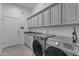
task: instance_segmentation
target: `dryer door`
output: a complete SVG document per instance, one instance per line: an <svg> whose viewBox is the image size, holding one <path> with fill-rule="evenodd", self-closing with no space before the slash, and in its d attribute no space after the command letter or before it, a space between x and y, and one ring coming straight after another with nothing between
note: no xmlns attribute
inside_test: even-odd
<svg viewBox="0 0 79 59"><path fill-rule="evenodd" d="M51 46L47 48L46 52L46 56L67 56L62 50L52 46Z"/></svg>
<svg viewBox="0 0 79 59"><path fill-rule="evenodd" d="M34 40L33 43L33 51L36 56L42 56L43 52L43 48L39 41L38 40Z"/></svg>

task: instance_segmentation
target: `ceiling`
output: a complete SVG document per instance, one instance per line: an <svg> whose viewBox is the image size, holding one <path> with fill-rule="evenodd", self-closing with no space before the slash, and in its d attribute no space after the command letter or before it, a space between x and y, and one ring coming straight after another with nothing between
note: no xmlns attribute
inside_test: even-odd
<svg viewBox="0 0 79 59"><path fill-rule="evenodd" d="M16 3L16 5L22 6L22 7L30 9L32 9L39 3Z"/></svg>

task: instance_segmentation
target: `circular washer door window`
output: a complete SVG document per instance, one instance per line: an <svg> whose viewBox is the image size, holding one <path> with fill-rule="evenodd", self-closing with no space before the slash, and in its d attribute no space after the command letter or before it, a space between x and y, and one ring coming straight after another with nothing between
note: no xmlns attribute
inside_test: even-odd
<svg viewBox="0 0 79 59"><path fill-rule="evenodd" d="M33 51L36 56L42 56L43 52L43 50L42 46L38 40L34 40L33 43Z"/></svg>
<svg viewBox="0 0 79 59"><path fill-rule="evenodd" d="M47 48L46 52L46 56L67 56L61 49L51 46Z"/></svg>

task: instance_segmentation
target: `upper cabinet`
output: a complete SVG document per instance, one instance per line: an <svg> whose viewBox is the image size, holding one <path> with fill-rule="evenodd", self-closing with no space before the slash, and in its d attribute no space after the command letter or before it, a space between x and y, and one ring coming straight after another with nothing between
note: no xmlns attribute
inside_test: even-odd
<svg viewBox="0 0 79 59"><path fill-rule="evenodd" d="M74 23L78 21L77 16L77 3L66 3L62 4L62 12L63 10L62 14L63 12L62 17L62 23L65 24L70 24Z"/></svg>
<svg viewBox="0 0 79 59"><path fill-rule="evenodd" d="M57 4L57 5L51 7L51 25L57 25L61 24L61 4Z"/></svg>
<svg viewBox="0 0 79 59"><path fill-rule="evenodd" d="M41 12L38 16L39 27L44 25L44 14L42 13Z"/></svg>
<svg viewBox="0 0 79 59"><path fill-rule="evenodd" d="M30 18L33 20L31 20L32 22L32 27L35 27L35 18L34 17Z"/></svg>
<svg viewBox="0 0 79 59"><path fill-rule="evenodd" d="M38 25L38 16L35 16L35 20L34 18L35 22L34 21L35 25L34 27L38 27L39 23Z"/></svg>
<svg viewBox="0 0 79 59"><path fill-rule="evenodd" d="M50 24L50 23L51 17L50 19L51 15L51 11L50 13L51 9L50 8L44 11L44 26L49 26Z"/></svg>
<svg viewBox="0 0 79 59"><path fill-rule="evenodd" d="M66 25L73 24L74 25L75 24L79 24L79 4L77 3L54 3L56 4L52 4L46 8L39 12L29 18L28 17L29 21L31 18L31 21L29 22L33 25L30 25L30 27L38 27L51 26L64 25L62 24ZM35 19L32 19L33 18ZM31 22L32 20L32 23Z"/></svg>

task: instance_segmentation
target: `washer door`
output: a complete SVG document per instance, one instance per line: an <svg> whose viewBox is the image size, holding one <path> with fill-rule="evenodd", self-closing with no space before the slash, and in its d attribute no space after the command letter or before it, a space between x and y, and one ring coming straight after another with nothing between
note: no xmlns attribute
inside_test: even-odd
<svg viewBox="0 0 79 59"><path fill-rule="evenodd" d="M52 46L51 46L47 48L46 52L46 56L67 56L62 50Z"/></svg>
<svg viewBox="0 0 79 59"><path fill-rule="evenodd" d="M33 43L33 51L36 56L42 56L43 52L43 50L42 46L38 40L34 40Z"/></svg>

